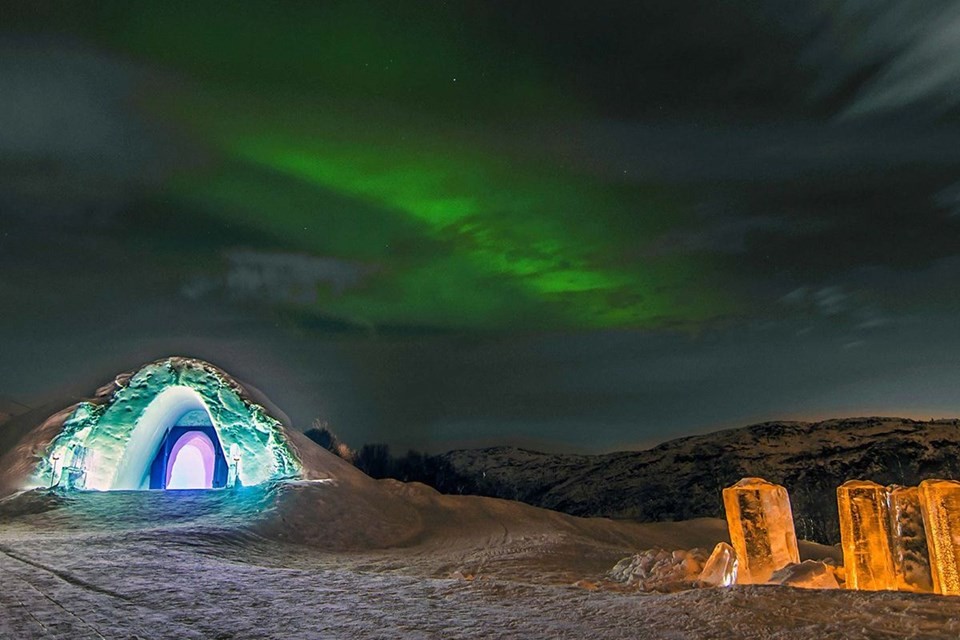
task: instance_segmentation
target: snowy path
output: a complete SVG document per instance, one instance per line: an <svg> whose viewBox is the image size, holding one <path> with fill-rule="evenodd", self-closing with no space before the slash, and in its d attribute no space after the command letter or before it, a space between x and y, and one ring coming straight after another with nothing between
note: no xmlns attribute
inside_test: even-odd
<svg viewBox="0 0 960 640"><path fill-rule="evenodd" d="M162 496L106 496L101 493L55 509L0 518L0 638L206 639L289 638L520 638L813 639L882 640L888 638L938 639L960 637L960 599L905 594L811 591L774 587L696 590L667 595L589 591L563 584L547 569L569 555L547 533L512 552L504 544L515 538L508 525L499 536L448 538L398 549L328 552L313 547L269 541L243 529L244 506L235 501L223 509L225 495L198 498L180 496L178 506L190 505L190 512L169 513L173 503ZM455 569L483 567L475 581L446 577ZM689 531L691 522L675 525Z"/></svg>
<svg viewBox="0 0 960 640"><path fill-rule="evenodd" d="M772 587L728 590L702 590L669 595L627 595L502 580L466 580L423 578L397 573L328 568L337 558L318 556L257 557L248 563L212 555L202 548L145 548L141 541L82 536L76 540L21 541L14 547L6 543L0 558L0 636L7 638L520 638L955 638L960 636L960 603L932 596L815 592Z"/></svg>

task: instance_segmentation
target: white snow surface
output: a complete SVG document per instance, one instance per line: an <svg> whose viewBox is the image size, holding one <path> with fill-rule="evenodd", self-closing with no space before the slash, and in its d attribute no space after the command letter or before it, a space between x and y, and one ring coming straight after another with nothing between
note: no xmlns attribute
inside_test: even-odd
<svg viewBox="0 0 960 640"><path fill-rule="evenodd" d="M645 593L605 582L603 577L618 561L641 550L709 548L726 536L722 520L645 524L577 518L509 501L475 497L444 496L422 485L372 480L324 451L300 447L308 466L327 473L326 480L213 491L85 492L61 495L40 489L0 500L0 638L145 638L212 639L269 638L817 638L956 638L960 633L960 599L914 594L808 590L774 586L693 589L669 594ZM825 557L835 549L803 544L804 557Z"/></svg>

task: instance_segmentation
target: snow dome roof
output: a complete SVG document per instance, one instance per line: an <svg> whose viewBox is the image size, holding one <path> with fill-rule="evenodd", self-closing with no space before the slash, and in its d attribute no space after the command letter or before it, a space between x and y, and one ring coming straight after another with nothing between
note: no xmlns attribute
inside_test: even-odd
<svg viewBox="0 0 960 640"><path fill-rule="evenodd" d="M48 419L13 453L21 468L26 447L32 453L29 473L18 489L50 485L67 470L83 474L83 488L101 490L146 488L151 463L168 429L176 424L200 424L213 427L225 452L234 460L240 459L237 473L243 485L253 485L268 481L300 477L303 468L285 426L252 399L251 393L222 370L208 363L191 358L171 357L148 364L135 372L118 376L114 382L99 389L95 398L78 403Z"/></svg>

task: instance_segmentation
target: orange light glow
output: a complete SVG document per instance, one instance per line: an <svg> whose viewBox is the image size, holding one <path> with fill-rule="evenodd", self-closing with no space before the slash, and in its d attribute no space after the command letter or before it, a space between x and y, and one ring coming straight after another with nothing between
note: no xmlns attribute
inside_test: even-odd
<svg viewBox="0 0 960 640"><path fill-rule="evenodd" d="M926 532L926 537L935 592L945 595L960 595L960 482L932 479L923 481L919 486L920 503Z"/></svg>
<svg viewBox="0 0 960 640"><path fill-rule="evenodd" d="M737 582L738 562L735 551L732 546L724 542L719 542L706 562L699 578L700 582L707 585L724 587L731 586Z"/></svg>
<svg viewBox="0 0 960 640"><path fill-rule="evenodd" d="M917 487L904 487L895 485L887 487L887 496L890 524L891 542L890 546L896 578L897 590L927 593L934 591L925 530L920 503L919 491Z"/></svg>
<svg viewBox="0 0 960 640"><path fill-rule="evenodd" d="M851 480L838 487L837 492L841 538L847 589L864 590L896 590L897 583L890 545L890 521L887 503L887 491L885 487L871 481Z"/></svg>
<svg viewBox="0 0 960 640"><path fill-rule="evenodd" d="M775 571L789 564L800 562L790 502L785 488L760 478L745 478L734 485L723 490L723 499L731 541L738 561L737 584L757 584L767 582Z"/></svg>

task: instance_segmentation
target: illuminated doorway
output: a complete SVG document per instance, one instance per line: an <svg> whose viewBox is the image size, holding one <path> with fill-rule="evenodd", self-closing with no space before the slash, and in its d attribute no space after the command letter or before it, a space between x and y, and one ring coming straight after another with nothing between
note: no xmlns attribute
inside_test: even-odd
<svg viewBox="0 0 960 640"><path fill-rule="evenodd" d="M229 467L215 430L212 426L174 426L169 431L163 441L151 466L150 481L150 489L205 489L220 488L226 486Z"/></svg>
<svg viewBox="0 0 960 640"><path fill-rule="evenodd" d="M188 431L179 437L172 449L167 463L165 489L208 489L213 488L213 478L216 458L214 446L209 437L200 431Z"/></svg>

